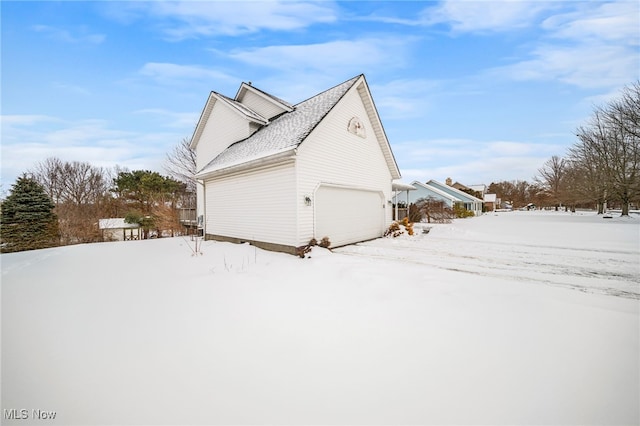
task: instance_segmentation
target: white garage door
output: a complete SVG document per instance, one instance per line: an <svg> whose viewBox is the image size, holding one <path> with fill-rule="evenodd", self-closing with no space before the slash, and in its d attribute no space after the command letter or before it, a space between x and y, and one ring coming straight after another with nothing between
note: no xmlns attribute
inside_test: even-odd
<svg viewBox="0 0 640 426"><path fill-rule="evenodd" d="M318 240L326 236L330 239L332 248L334 247L380 237L384 231L384 198L381 192L322 185L317 189L315 197L315 235Z"/></svg>

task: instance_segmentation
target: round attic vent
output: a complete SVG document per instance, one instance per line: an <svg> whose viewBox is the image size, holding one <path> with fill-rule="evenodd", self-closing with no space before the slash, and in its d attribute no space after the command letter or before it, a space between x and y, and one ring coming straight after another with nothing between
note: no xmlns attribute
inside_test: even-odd
<svg viewBox="0 0 640 426"><path fill-rule="evenodd" d="M358 117L355 117L351 118L348 124L348 131L362 138L366 138L366 133L365 128L361 121Z"/></svg>

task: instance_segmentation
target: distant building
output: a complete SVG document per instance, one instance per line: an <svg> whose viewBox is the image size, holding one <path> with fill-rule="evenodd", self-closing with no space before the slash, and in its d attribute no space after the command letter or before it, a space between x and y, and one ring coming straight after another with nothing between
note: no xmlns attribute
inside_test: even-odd
<svg viewBox="0 0 640 426"><path fill-rule="evenodd" d="M432 198L444 202L446 206L452 208L457 204L462 206L467 210L472 211L477 216L482 215L482 206L484 201L449 185L443 184L434 180L430 180L425 183L417 181L412 182L411 186L415 187L416 191L410 191L406 195L397 196L397 202L402 203L408 199L409 204L414 203L419 199L424 198Z"/></svg>
<svg viewBox="0 0 640 426"><path fill-rule="evenodd" d="M141 229L139 224L134 224L126 223L124 218L108 218L99 220L99 228L102 234L103 241L114 241L137 240L141 239Z"/></svg>
<svg viewBox="0 0 640 426"><path fill-rule="evenodd" d="M494 211L498 206L499 208L499 199L498 199L496 194L484 194L483 200L484 202L485 211L490 212L490 211Z"/></svg>

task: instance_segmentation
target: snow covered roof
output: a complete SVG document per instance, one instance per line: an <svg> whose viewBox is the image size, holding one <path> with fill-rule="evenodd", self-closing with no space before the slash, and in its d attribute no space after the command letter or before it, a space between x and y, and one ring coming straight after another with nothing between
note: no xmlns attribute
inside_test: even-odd
<svg viewBox="0 0 640 426"><path fill-rule="evenodd" d="M137 224L126 223L124 218L108 218L106 219L99 219L99 229L116 229L131 228L133 229L141 227Z"/></svg>
<svg viewBox="0 0 640 426"><path fill-rule="evenodd" d="M450 194L445 192L434 186L430 185L427 183L423 183L419 181L415 181L410 184L416 187L421 187L430 191L437 194L442 197L451 200L452 202L456 202L463 201L458 198Z"/></svg>
<svg viewBox="0 0 640 426"><path fill-rule="evenodd" d="M269 98L279 104L287 110L290 111L294 109L294 106L287 102L273 95L259 89L255 87L250 83L245 83L243 82L236 95L235 100L241 100L243 94L247 91L251 91L259 93L265 97Z"/></svg>
<svg viewBox="0 0 640 426"><path fill-rule="evenodd" d="M282 114L247 138L231 145L203 168L197 175L202 175L234 165L243 163L251 159L257 159L265 157L295 148L303 141L362 75L359 75L302 102L294 106L293 111Z"/></svg>
<svg viewBox="0 0 640 426"><path fill-rule="evenodd" d="M457 198L474 202L481 202L483 201L465 192L451 186L446 185L431 178L426 184L432 187L437 187L445 189L454 193L457 194Z"/></svg>
<svg viewBox="0 0 640 426"><path fill-rule="evenodd" d="M266 124L269 122L266 118L239 102L216 92L213 92L220 100L228 104L233 108L237 110L242 114L253 121L258 122L262 124Z"/></svg>
<svg viewBox="0 0 640 426"><path fill-rule="evenodd" d="M482 184L477 184L475 185L469 185L468 188L480 193L484 193L484 192L486 189L486 185Z"/></svg>
<svg viewBox="0 0 640 426"><path fill-rule="evenodd" d="M396 181L397 182L392 182L392 190L397 191L404 191L415 190L417 189L413 186L402 182Z"/></svg>

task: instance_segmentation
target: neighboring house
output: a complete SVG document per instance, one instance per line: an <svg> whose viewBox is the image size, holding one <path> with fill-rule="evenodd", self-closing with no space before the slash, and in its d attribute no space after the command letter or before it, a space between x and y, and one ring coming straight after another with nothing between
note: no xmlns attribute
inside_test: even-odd
<svg viewBox="0 0 640 426"><path fill-rule="evenodd" d="M499 199L498 199L496 194L484 194L484 200L483 198L485 209L485 211L489 212L494 210L499 207Z"/></svg>
<svg viewBox="0 0 640 426"><path fill-rule="evenodd" d="M141 230L140 225L134 224L126 223L124 218L109 218L107 219L99 219L99 228L101 231L103 241L114 241L137 240L141 239Z"/></svg>
<svg viewBox="0 0 640 426"><path fill-rule="evenodd" d="M476 216L482 215L482 200L474 197L464 192L434 180L430 180L425 183L417 181L412 182L411 185L417 189L406 194L410 203L415 203L418 199L431 197L436 200L444 202L446 206L452 208L456 204L462 205L468 210L473 211ZM407 199L403 196L398 196L398 202L402 203Z"/></svg>
<svg viewBox="0 0 640 426"><path fill-rule="evenodd" d="M469 194L471 190L474 194L473 195L477 198L482 198L486 190L486 185L482 184L468 186L456 181L455 183L451 183L451 179L447 178L445 182L447 186L449 186Z"/></svg>
<svg viewBox="0 0 640 426"><path fill-rule="evenodd" d="M212 91L193 134L191 146L196 152L199 185L198 200L198 216L203 215L203 231L207 239L237 242L249 242L263 248L294 253L296 247L307 244L313 237L318 241L327 236L334 247L380 237L391 221L392 180L400 178L400 173L376 109L364 75L359 75L296 105L292 105L254 87L249 83L242 83L234 99Z"/></svg>
<svg viewBox="0 0 640 426"><path fill-rule="evenodd" d="M462 191L466 191L471 189L465 185L461 183L456 181L455 183L450 183L450 178L448 178L445 182L447 186L450 186Z"/></svg>
<svg viewBox="0 0 640 426"><path fill-rule="evenodd" d="M475 185L471 185L467 187L476 193L476 196L478 196L478 198L483 198L486 193L487 189L487 186L483 184L479 184Z"/></svg>
<svg viewBox="0 0 640 426"><path fill-rule="evenodd" d="M482 200L462 191L434 180L430 180L425 184L448 194L458 199L461 204L468 210L473 211L476 216L480 216L482 213L482 206L483 202Z"/></svg>

